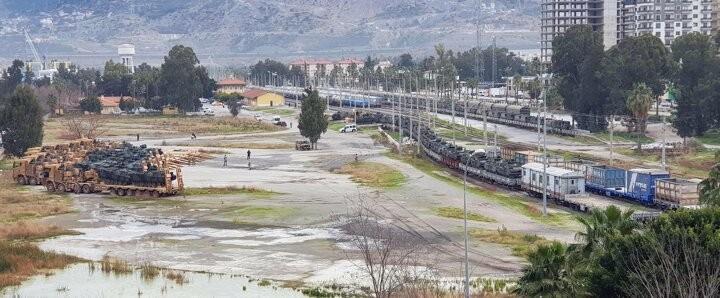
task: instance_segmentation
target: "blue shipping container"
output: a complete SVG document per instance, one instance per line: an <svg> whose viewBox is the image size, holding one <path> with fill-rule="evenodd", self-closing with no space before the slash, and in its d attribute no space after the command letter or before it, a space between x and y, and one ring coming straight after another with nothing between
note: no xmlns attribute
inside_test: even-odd
<svg viewBox="0 0 720 298"><path fill-rule="evenodd" d="M670 174L666 171L651 169L631 169L627 171L627 187L625 196L634 200L649 204L653 202L655 191L655 179L670 178Z"/></svg>
<svg viewBox="0 0 720 298"><path fill-rule="evenodd" d="M589 173L587 173L586 182L596 185L602 188L620 188L625 186L626 173L624 169L617 168L603 165L596 166L589 167Z"/></svg>

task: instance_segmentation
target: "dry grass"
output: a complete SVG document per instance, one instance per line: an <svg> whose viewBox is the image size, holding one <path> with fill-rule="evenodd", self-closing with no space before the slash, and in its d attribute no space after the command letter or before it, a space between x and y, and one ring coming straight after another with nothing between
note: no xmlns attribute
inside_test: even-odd
<svg viewBox="0 0 720 298"><path fill-rule="evenodd" d="M71 212L70 206L72 201L65 195L48 194L44 192L36 192L26 188L15 185L12 180L10 171L4 171L0 176L0 207L0 222L14 222L21 220L37 218Z"/></svg>
<svg viewBox="0 0 720 298"><path fill-rule="evenodd" d="M171 280L175 282L176 284L181 285L182 285L189 282L189 280L185 277L184 272L178 271L169 271L165 276L166 278Z"/></svg>
<svg viewBox="0 0 720 298"><path fill-rule="evenodd" d="M70 212L71 201L65 196L51 195L43 193L37 193L24 187L17 186L12 181L10 174L7 170L0 175L0 227L0 289L9 286L17 285L31 276L37 274L39 270L61 268L80 260L77 258L65 255L42 251L34 244L25 241L55 236L72 233L55 225L48 225L30 221L17 221L21 219L36 218Z"/></svg>
<svg viewBox="0 0 720 298"><path fill-rule="evenodd" d="M192 117L170 116L115 116L108 115L102 116L106 130L105 136L109 137L118 136L134 137L136 134L140 134L141 138L153 138L177 136L188 136L192 133L199 135L238 134L282 130L283 128L267 122L260 122L250 118L216 117ZM62 125L61 118L53 118L46 121L44 127L44 143L49 144L61 142L68 136L66 130Z"/></svg>
<svg viewBox="0 0 720 298"><path fill-rule="evenodd" d="M0 289L5 287L18 285L31 276L37 274L40 270L65 268L68 265L79 261L79 259L71 256L42 251L36 245L27 243L13 243L6 241L0 241Z"/></svg>
<svg viewBox="0 0 720 298"><path fill-rule="evenodd" d="M505 245L510 247L514 256L526 258L528 253L535 249L538 245L551 243L552 242L540 236L525 234L520 232L510 231L503 227L502 229L494 230L486 230L474 229L469 231L469 235L485 242Z"/></svg>
<svg viewBox="0 0 720 298"><path fill-rule="evenodd" d="M149 264L150 263L146 263L141 266L141 277L142 279L147 281L154 280L160 273L160 269Z"/></svg>
<svg viewBox="0 0 720 298"><path fill-rule="evenodd" d="M383 164L371 162L350 162L343 166L338 172L338 173L351 175L353 180L363 185L374 187L396 187L401 185L406 181L406 177L401 172Z"/></svg>
<svg viewBox="0 0 720 298"><path fill-rule="evenodd" d="M202 147L228 148L251 149L294 149L296 145L289 143L229 143L222 143L218 142L212 143L199 143L179 142L177 143L169 143L166 145L173 146Z"/></svg>
<svg viewBox="0 0 720 298"><path fill-rule="evenodd" d="M125 261L119 259L111 258L108 256L104 256L101 262L101 271L106 274L113 273L117 275L121 275L130 274L135 270L130 264Z"/></svg>
<svg viewBox="0 0 720 298"><path fill-rule="evenodd" d="M42 224L35 222L20 221L20 222L9 224L0 225L0 239L5 240L33 240L64 235L68 235L77 234L77 232L66 230L56 225L52 225Z"/></svg>

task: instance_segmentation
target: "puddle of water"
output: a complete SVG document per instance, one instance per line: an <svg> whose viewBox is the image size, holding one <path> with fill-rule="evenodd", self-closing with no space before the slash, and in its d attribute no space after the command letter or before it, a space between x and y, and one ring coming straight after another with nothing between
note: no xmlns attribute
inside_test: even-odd
<svg viewBox="0 0 720 298"><path fill-rule="evenodd" d="M103 273L96 264L96 270L89 270L88 264L75 264L64 270L58 270L51 276L36 276L17 287L7 289L0 294L15 297L176 297L305 297L302 293L295 290L279 287L273 284L261 286L256 281L252 282L245 277L217 274L209 274L189 272L183 272L187 282L181 285L163 276L167 271L162 271L160 275L150 280L142 279L141 270L134 270L132 274L123 275Z"/></svg>

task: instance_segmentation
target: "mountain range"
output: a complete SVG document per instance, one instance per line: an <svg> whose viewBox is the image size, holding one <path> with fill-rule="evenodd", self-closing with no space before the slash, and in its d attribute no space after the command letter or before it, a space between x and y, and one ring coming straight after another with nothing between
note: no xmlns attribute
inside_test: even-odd
<svg viewBox="0 0 720 298"><path fill-rule="evenodd" d="M434 44L443 43L450 49L465 50L475 45L476 21L482 29L481 41L484 46L489 45L492 36L496 36L498 46L504 46L513 49L537 49L539 14L537 0L260 0L0 0L0 45L0 59L7 61L14 58L28 59L33 56L25 36L26 30L40 53L50 59L84 61L88 64L98 64L116 54L117 44L130 43L136 46L137 60L159 62L173 44L183 44L194 48L200 59L225 64L243 63L266 57L288 60L298 57L314 57L335 58L339 57L388 56L408 52L419 55L430 54Z"/></svg>

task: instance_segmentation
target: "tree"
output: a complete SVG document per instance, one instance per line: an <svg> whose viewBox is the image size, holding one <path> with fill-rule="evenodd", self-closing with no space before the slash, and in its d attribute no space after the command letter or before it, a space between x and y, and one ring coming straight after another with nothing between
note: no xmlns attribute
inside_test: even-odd
<svg viewBox="0 0 720 298"><path fill-rule="evenodd" d="M33 147L40 146L43 138L43 117L41 108L34 95L32 89L28 86L18 86L12 94L8 97L6 105L0 111L0 133L2 133L2 145L8 154L21 157L28 148Z"/></svg>
<svg viewBox="0 0 720 298"><path fill-rule="evenodd" d="M720 104L716 92L713 88L718 85L717 81L720 70L720 59L716 56L717 48L708 35L698 33L691 33L678 37L672 44L673 57L680 65L674 80L678 88L676 96L677 104L677 112L673 126L677 129L678 135L684 138L701 135L711 126L720 122L717 105Z"/></svg>
<svg viewBox="0 0 720 298"><path fill-rule="evenodd" d="M12 64L3 74L0 91L0 98L7 94L11 93L15 91L17 86L21 84L23 80L23 71L24 63L20 60L15 59Z"/></svg>
<svg viewBox="0 0 720 298"><path fill-rule="evenodd" d="M651 102L653 101L665 92L667 81L676 70L676 63L672 60L670 52L661 40L656 36L647 34L637 37L628 37L607 51L602 61L602 68L599 72L604 91L609 96L605 101L605 110L607 114L626 115L633 113L626 104L629 94L636 84L643 83L650 91Z"/></svg>
<svg viewBox="0 0 720 298"><path fill-rule="evenodd" d="M192 48L180 45L176 45L169 51L168 55L164 57L164 62L161 67L160 78L160 84L163 96L167 99L168 103L179 108L182 112L190 112L195 110L200 106L199 97L203 91L203 85L196 73L195 66L199 62Z"/></svg>
<svg viewBox="0 0 720 298"><path fill-rule="evenodd" d="M317 141L320 139L321 135L327 131L328 123L327 117L325 115L326 103L321 100L317 89L308 88L305 91L303 102L299 119L298 128L302 136L309 139L314 149L317 149Z"/></svg>
<svg viewBox="0 0 720 298"><path fill-rule="evenodd" d="M528 261L530 264L523 269L523 274L518 281L518 287L512 292L524 297L580 297L587 296L582 279L579 278L576 267L577 264L571 261L571 253L569 247L559 242L553 242L552 244L546 245L541 245L534 251L528 254Z"/></svg>
<svg viewBox="0 0 720 298"><path fill-rule="evenodd" d="M432 259L430 245L421 237L395 226L389 222L379 208L368 204L361 195L359 202L352 202L351 209L342 221L346 228L350 243L355 249L346 251L347 257L356 267L367 275L371 284L369 296L378 298L401 297L414 297L408 293L413 284L421 280L426 280L433 269L431 263ZM356 262L359 258L360 262Z"/></svg>
<svg viewBox="0 0 720 298"><path fill-rule="evenodd" d="M525 88L530 98L533 99L537 100L538 98L541 94L543 90L543 88L542 84L539 79L540 78L536 78L531 81L528 82L525 86ZM551 106L550 101L548 95L548 107L550 107ZM556 88L550 88L554 90ZM562 105L562 102L559 104Z"/></svg>
<svg viewBox="0 0 720 298"><path fill-rule="evenodd" d="M58 102L57 96L53 95L55 94L50 94L47 98L47 104L50 109L50 116L55 115L55 112Z"/></svg>
<svg viewBox="0 0 720 298"><path fill-rule="evenodd" d="M203 66L199 66L195 68L196 74L202 86L202 92L201 96L204 98L213 98L213 93L217 88L217 83L214 79L210 78L206 68Z"/></svg>
<svg viewBox="0 0 720 298"><path fill-rule="evenodd" d="M652 90L643 83L640 83L635 85L633 89L630 92L626 101L627 108L630 110L637 124L636 127L636 133L639 135L644 134L646 128L646 124L650 107L652 106L653 100ZM641 151L641 145L638 141L638 151Z"/></svg>
<svg viewBox="0 0 720 298"><path fill-rule="evenodd" d="M606 98L602 92L598 73L601 68L601 62L603 55L603 46L601 34L592 30L591 26L583 25L572 26L563 34L556 37L553 41L552 70L556 77L556 89L564 101L565 108L573 112L573 117L581 129L586 129L594 132L603 131L608 127L605 118L604 103Z"/></svg>
<svg viewBox="0 0 720 298"><path fill-rule="evenodd" d="M700 195L699 199L701 204L706 205L716 206L720 206L720 149L715 154L715 159L716 163L711 169L707 178L702 181L699 186L700 190Z"/></svg>
<svg viewBox="0 0 720 298"><path fill-rule="evenodd" d="M116 63L111 59L105 63L103 74L100 83L99 81L100 87L104 95L121 96L130 94L130 90L129 86L132 78L128 71L127 67L121 63Z"/></svg>
<svg viewBox="0 0 720 298"><path fill-rule="evenodd" d="M102 105L100 100L98 97L92 96L91 97L87 97L81 100L80 101L80 106L81 110L90 113L100 113L102 109Z"/></svg>
<svg viewBox="0 0 720 298"><path fill-rule="evenodd" d="M231 107L230 111L233 116L233 117L237 117L237 116L239 113L237 106L238 105L235 105Z"/></svg>
<svg viewBox="0 0 720 298"><path fill-rule="evenodd" d="M133 99L132 98L128 99L124 99L124 97L121 97L119 102L119 106L120 110L127 112L131 112L134 108L135 110L135 103Z"/></svg>
<svg viewBox="0 0 720 298"><path fill-rule="evenodd" d="M24 76L24 83L30 85L33 83L34 76L35 76L32 70L28 65L26 68Z"/></svg>
<svg viewBox="0 0 720 298"><path fill-rule="evenodd" d="M640 231L619 237L611 237L606 245L606 249L598 258L593 274L601 278L589 279L592 284L603 279L602 287L593 289L593 297L718 297L720 288L720 250L720 236L717 232L720 227L720 209L712 207L695 210L683 210L668 213L649 223Z"/></svg>
<svg viewBox="0 0 720 298"><path fill-rule="evenodd" d="M637 225L632 219L633 210L631 209L624 212L612 204L604 210L596 209L592 210L591 218L579 217L577 219L582 225L584 229L576 234L576 239L584 242L579 251L586 257L591 253L597 249L602 249L608 238L615 236L630 234Z"/></svg>
<svg viewBox="0 0 720 298"><path fill-rule="evenodd" d="M515 92L515 97L517 101L519 97L519 91L522 89L524 89L524 84L522 80L522 76L519 74L515 74L513 77L512 82L513 88Z"/></svg>
<svg viewBox="0 0 720 298"><path fill-rule="evenodd" d="M400 61L395 65L399 68L406 69L410 69L415 67L415 63L414 65L412 54L406 53L401 55L400 56Z"/></svg>
<svg viewBox="0 0 720 298"><path fill-rule="evenodd" d="M76 139L83 138L88 138L93 139L103 135L107 131L106 126L106 119L99 115L85 115L83 116L67 116L62 118L61 123L65 128L67 133Z"/></svg>

